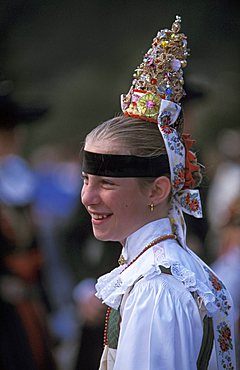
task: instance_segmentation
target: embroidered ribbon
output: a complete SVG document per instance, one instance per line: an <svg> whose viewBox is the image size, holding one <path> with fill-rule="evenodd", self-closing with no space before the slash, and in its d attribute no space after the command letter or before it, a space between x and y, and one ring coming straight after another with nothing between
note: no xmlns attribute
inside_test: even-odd
<svg viewBox="0 0 240 370"><path fill-rule="evenodd" d="M186 227L183 212L187 213L195 217L200 218L202 217L202 210L199 190L184 189L185 181L185 148L174 125L182 108L177 103L162 99L159 112L158 121L158 126L164 141L169 160L172 188L172 198L169 213L169 217L172 225L173 231L177 236L180 243L183 247L186 247Z"/></svg>
<svg viewBox="0 0 240 370"><path fill-rule="evenodd" d="M212 318L213 322L214 336L215 348L218 370L237 370L236 363L235 346L234 323L234 312L232 299L228 291L221 280L215 275L216 274L187 247L188 252L192 255L194 259L198 261L201 266L207 280L208 285L215 297L215 303L218 308L218 310L209 314Z"/></svg>
<svg viewBox="0 0 240 370"><path fill-rule="evenodd" d="M158 126L164 141L168 156L171 176L172 190L172 198L169 213L169 217L172 225L173 231L176 235L181 245L189 251L186 245L186 224L183 216L183 212L187 213L198 218L202 217L202 211L199 191L185 188L186 184L186 178L185 169L186 161L185 154L190 149L191 143L187 141L186 150L174 125L179 115L181 108L178 104L162 99L158 119ZM219 370L227 369L232 370L236 369L235 357L234 328L233 311L231 297L223 284L211 270L208 266L199 261L202 266L210 288L216 297L217 311L210 314L213 320L215 343L217 361ZM188 140L189 136L184 138ZM195 159L193 154L192 160ZM194 258L199 258L194 255Z"/></svg>

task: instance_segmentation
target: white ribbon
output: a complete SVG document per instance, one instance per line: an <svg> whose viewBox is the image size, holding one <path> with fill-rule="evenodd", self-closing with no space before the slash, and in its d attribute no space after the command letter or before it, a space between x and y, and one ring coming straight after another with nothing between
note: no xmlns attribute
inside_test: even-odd
<svg viewBox="0 0 240 370"><path fill-rule="evenodd" d="M200 218L202 217L202 210L199 190L183 189L185 182L185 148L174 125L182 108L179 105L173 102L164 99L161 101L158 119L158 124L159 130L163 138L168 156L171 176L172 190L172 198L169 213L169 217L172 225L173 231L176 235L180 243L184 248L186 245L186 224L183 216L183 212L187 213L195 217Z"/></svg>

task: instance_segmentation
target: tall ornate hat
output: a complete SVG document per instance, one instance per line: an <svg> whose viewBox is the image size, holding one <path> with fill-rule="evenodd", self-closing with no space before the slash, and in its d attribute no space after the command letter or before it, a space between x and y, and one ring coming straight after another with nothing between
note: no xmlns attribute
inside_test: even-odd
<svg viewBox="0 0 240 370"><path fill-rule="evenodd" d="M134 72L132 85L127 95L121 95L121 104L122 110L125 115L156 123L162 136L167 152L171 176L172 194L173 194L169 214L173 229L177 236L182 246L186 246L186 230L183 212L190 214L196 217L202 217L201 203L200 198L199 191L195 189L194 181L192 173L199 170L199 166L195 155L190 149L195 140L191 140L190 135L182 134L183 119L179 119L181 110L180 100L185 95L184 86L183 69L187 64L187 58L189 54L187 47L187 37L182 33L180 33L181 23L181 18L177 15L171 29L164 29L159 31L153 41L151 47L145 55L143 61Z"/></svg>
<svg viewBox="0 0 240 370"><path fill-rule="evenodd" d="M187 64L187 57L189 54L187 48L187 37L182 33L180 33L181 23L181 18L176 15L176 19L172 25L171 29L164 29L158 32L152 43L151 47L144 56L143 61L134 71L132 85L127 95L121 95L121 106L124 114L134 117L139 117L151 122L157 122L162 98L178 104L185 93L184 88L183 69Z"/></svg>
<svg viewBox="0 0 240 370"><path fill-rule="evenodd" d="M187 64L186 59L188 55L186 36L180 32L181 17L177 16L170 30L164 29L159 31L153 41L151 47L145 55L143 61L135 71L131 87L127 95L121 95L121 105L124 115L135 117L157 124L164 143L167 153L154 157L144 157L140 156L94 153L84 151L82 168L85 172L101 176L124 177L158 177L170 172L171 177L172 193L169 215L173 230L182 246L186 247L186 230L183 212L190 214L196 217L202 217L201 204L199 190L195 189L197 183L193 174L199 171L196 155L191 151L191 147L194 142L190 136L182 133L183 123L180 101L185 93L184 88L183 69Z"/></svg>

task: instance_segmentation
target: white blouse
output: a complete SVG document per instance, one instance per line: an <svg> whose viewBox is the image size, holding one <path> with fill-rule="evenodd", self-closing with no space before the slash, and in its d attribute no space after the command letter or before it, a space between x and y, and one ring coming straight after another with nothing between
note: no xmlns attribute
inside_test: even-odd
<svg viewBox="0 0 240 370"><path fill-rule="evenodd" d="M172 232L169 220L166 218L149 223L128 237L122 253L126 261L126 264L99 278L96 288L98 297L109 306L116 309L120 306L121 320L117 349L105 347L101 363L100 370L195 370L203 335L203 328L202 319L206 312L212 312L216 309L214 301L215 297L207 285L201 262L190 250L185 250L174 240L165 240L150 248L128 267L126 267L143 249L149 243L158 237ZM161 273L159 265L170 268L172 275ZM195 301L192 292L196 292L199 297Z"/></svg>

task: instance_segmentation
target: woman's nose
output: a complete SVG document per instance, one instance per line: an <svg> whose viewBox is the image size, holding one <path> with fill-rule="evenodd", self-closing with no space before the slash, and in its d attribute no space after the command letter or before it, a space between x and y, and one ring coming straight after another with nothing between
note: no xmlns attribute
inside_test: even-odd
<svg viewBox="0 0 240 370"><path fill-rule="evenodd" d="M87 207L94 204L98 204L99 202L99 195L97 190L95 187L88 185L83 185L83 187L81 193L81 200L84 206Z"/></svg>

